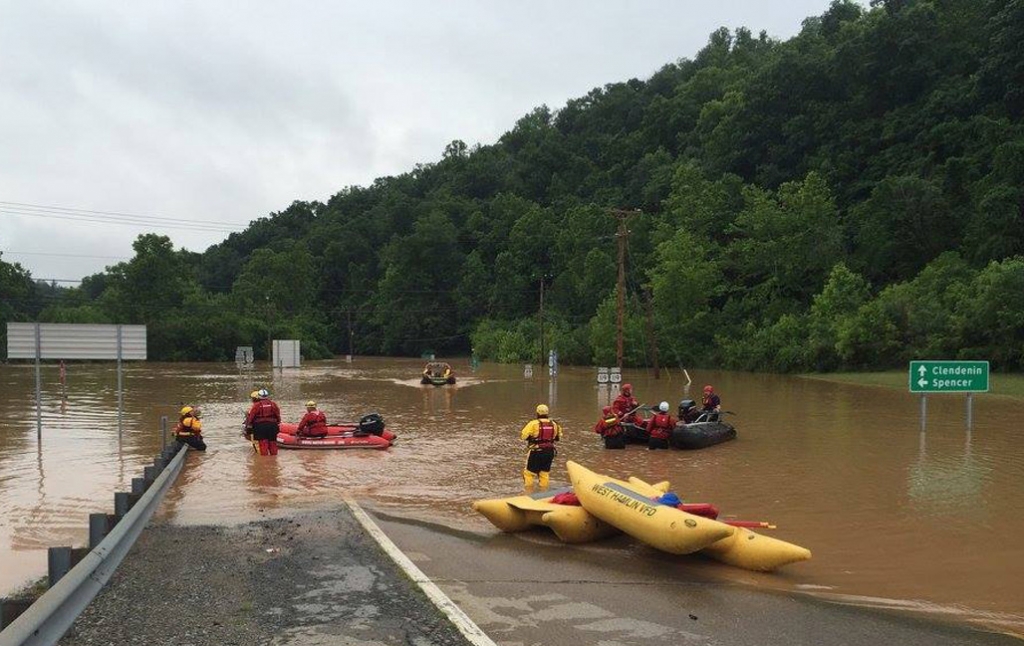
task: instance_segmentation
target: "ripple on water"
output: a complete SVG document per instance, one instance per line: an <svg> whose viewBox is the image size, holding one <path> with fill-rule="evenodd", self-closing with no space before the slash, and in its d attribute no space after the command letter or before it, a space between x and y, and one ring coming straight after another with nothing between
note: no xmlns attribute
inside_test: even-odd
<svg viewBox="0 0 1024 646"><path fill-rule="evenodd" d="M37 559L43 542L72 542L64 534L77 526L84 537L89 501L110 512L114 490L126 490L160 449L160 417L173 421L181 401L202 405L209 452L191 455L159 513L176 523L232 524L337 502L348 495L439 522L489 533L495 530L469 507L473 499L516 495L521 489L525 451L518 434L538 403L546 402L565 429L551 483L564 483L566 458L621 479L633 474L650 482L665 480L688 502L713 502L730 518L773 521L777 537L810 547L815 558L773 575L755 575L703 562L700 569L731 582L840 596L848 603L862 598L914 613L962 612L962 620L1015 626L1024 568L1011 539L1024 529L1024 455L1014 435L1022 410L1015 400L977 397L973 430L963 428L963 399L930 397L927 432L921 434L918 401L906 393L787 377L692 370L695 383L715 383L739 432L737 441L700 451L604 451L592 428L601 406L610 402L613 389L596 385L592 369L564 368L556 381L523 378L522 366L483 366L475 373L453 362L459 382L455 387L420 387L421 360L359 359L355 362L310 362L297 371L239 373L233 364L133 364L127 372L123 436L116 429L116 380L109 366L70 366L67 402L61 402L54 374L44 378L43 450L35 439L34 371L20 367L0 371L7 396L0 404L0 584L9 585L11 572ZM400 439L390 451L295 451L272 459L255 456L238 432L253 387L269 387L288 421L298 421L305 399L315 399L331 420L352 419L379 410ZM646 401L677 401L689 392L681 379L630 372L627 377ZM625 540L593 548L614 550L617 558L651 560L651 552Z"/></svg>

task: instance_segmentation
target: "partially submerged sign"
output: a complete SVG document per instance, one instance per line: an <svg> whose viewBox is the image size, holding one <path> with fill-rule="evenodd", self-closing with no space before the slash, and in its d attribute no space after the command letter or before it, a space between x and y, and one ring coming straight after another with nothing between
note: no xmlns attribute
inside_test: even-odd
<svg viewBox="0 0 1024 646"><path fill-rule="evenodd" d="M296 368L300 367L301 361L300 340L279 340L275 339L272 343L272 366L278 368Z"/></svg>
<svg viewBox="0 0 1024 646"><path fill-rule="evenodd" d="M7 322L8 359L34 359L36 376L36 406L37 436L41 442L41 409L42 405L40 364L42 359L57 359L62 361L66 359L89 360L117 360L118 424L119 438L121 434L123 411L122 360L146 360L146 325L29 323Z"/></svg>
<svg viewBox="0 0 1024 646"><path fill-rule="evenodd" d="M7 327L8 359L14 359L117 360L147 360L146 325L86 324L31 323L20 323L8 322Z"/></svg>
<svg viewBox="0 0 1024 646"><path fill-rule="evenodd" d="M958 361L938 360L936 361L911 361L909 369L909 387L911 393L989 392L989 361Z"/></svg>

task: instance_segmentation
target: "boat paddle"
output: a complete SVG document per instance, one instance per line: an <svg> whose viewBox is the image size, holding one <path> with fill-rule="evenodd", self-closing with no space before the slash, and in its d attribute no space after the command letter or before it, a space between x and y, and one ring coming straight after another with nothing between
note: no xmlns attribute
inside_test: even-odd
<svg viewBox="0 0 1024 646"><path fill-rule="evenodd" d="M635 408L629 411L622 416L623 419L632 415L639 410L643 409L646 411L654 410L651 407L645 404L640 404Z"/></svg>
<svg viewBox="0 0 1024 646"><path fill-rule="evenodd" d="M259 453L258 443L254 436L245 425L243 422L243 424L241 436L248 440L253 448L254 452Z"/></svg>

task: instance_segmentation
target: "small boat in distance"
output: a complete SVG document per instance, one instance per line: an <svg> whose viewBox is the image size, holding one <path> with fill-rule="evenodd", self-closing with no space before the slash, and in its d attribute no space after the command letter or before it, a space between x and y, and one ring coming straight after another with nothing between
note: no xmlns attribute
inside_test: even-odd
<svg viewBox="0 0 1024 646"><path fill-rule="evenodd" d="M437 386L456 383L456 379L449 363L432 361L427 363L422 371L421 380L421 384L427 385L430 384Z"/></svg>

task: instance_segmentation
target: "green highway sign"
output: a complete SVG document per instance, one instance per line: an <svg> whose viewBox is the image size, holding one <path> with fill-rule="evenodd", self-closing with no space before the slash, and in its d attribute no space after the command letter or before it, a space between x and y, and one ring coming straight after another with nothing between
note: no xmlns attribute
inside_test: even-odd
<svg viewBox="0 0 1024 646"><path fill-rule="evenodd" d="M911 361L909 368L909 387L911 393L981 392L989 392L989 361L954 361L938 360L936 361Z"/></svg>

